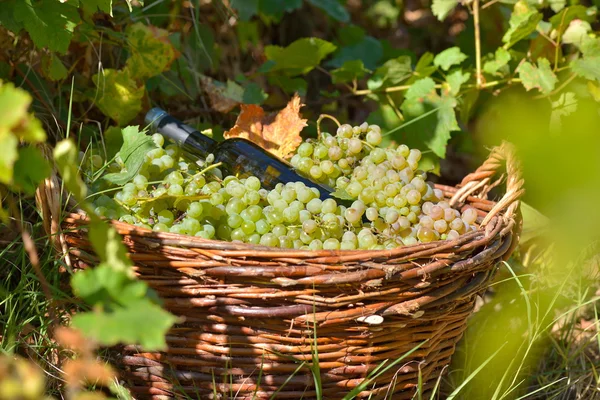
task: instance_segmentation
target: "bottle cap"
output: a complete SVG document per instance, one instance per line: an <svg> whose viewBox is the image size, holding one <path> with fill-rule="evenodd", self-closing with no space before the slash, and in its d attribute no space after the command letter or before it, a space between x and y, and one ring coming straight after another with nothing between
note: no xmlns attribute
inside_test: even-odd
<svg viewBox="0 0 600 400"><path fill-rule="evenodd" d="M156 130L159 124L163 117L167 115L166 111L160 108L156 107L157 108L153 108L146 114L145 119L146 124L147 124L153 129L151 130Z"/></svg>

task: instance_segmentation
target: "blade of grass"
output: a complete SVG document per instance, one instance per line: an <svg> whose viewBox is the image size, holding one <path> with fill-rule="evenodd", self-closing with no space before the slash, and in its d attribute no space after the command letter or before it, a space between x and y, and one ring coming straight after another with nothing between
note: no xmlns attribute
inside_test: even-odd
<svg viewBox="0 0 600 400"><path fill-rule="evenodd" d="M455 398L458 394L477 374L497 355L505 346L508 343L506 342L501 346L489 357L462 382L447 398L446 400L451 400Z"/></svg>

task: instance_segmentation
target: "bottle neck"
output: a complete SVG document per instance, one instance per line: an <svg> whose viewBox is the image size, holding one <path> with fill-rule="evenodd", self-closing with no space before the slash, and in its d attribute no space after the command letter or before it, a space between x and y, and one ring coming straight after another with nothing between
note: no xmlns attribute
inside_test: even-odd
<svg viewBox="0 0 600 400"><path fill-rule="evenodd" d="M162 113L158 114L154 120L148 121L156 130L160 134L174 141L180 146L192 151L203 157L213 152L218 142L201 133L195 129L189 126L169 115L161 109Z"/></svg>

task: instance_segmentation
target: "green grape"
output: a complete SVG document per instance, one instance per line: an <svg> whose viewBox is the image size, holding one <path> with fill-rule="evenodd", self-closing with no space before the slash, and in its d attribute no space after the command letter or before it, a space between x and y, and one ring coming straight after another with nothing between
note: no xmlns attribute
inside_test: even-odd
<svg viewBox="0 0 600 400"><path fill-rule="evenodd" d="M322 144L319 144L315 147L314 152L314 156L318 159L322 160L326 158L328 155L328 147Z"/></svg>
<svg viewBox="0 0 600 400"><path fill-rule="evenodd" d="M229 241L231 238L232 229L226 224L219 224L216 231L216 237L222 240Z"/></svg>
<svg viewBox="0 0 600 400"><path fill-rule="evenodd" d="M347 124L343 124L339 126L337 130L336 135L341 138L348 138L352 137L353 133L353 130L351 125Z"/></svg>
<svg viewBox="0 0 600 400"><path fill-rule="evenodd" d="M215 237L216 231L213 225L208 224L204 224L202 228L202 231L206 232L207 238L210 239L211 239Z"/></svg>
<svg viewBox="0 0 600 400"><path fill-rule="evenodd" d="M233 197L240 199L243 198L244 194L246 193L246 189L244 185L238 183L234 185L232 184L231 184L227 186L227 193Z"/></svg>
<svg viewBox="0 0 600 400"><path fill-rule="evenodd" d="M348 194L349 195L354 198L358 197L361 193L363 191L363 187L360 183L355 181L348 184L345 189Z"/></svg>
<svg viewBox="0 0 600 400"><path fill-rule="evenodd" d="M444 209L438 205L432 205L430 209L428 215L435 220L442 219L444 216Z"/></svg>
<svg viewBox="0 0 600 400"><path fill-rule="evenodd" d="M372 232L368 231L368 232L358 237L358 247L361 249L369 249L373 246L377 244L377 240L375 236Z"/></svg>
<svg viewBox="0 0 600 400"><path fill-rule="evenodd" d="M293 240L287 236L284 235L279 237L279 247L283 248L287 248L290 249L294 247Z"/></svg>
<svg viewBox="0 0 600 400"><path fill-rule="evenodd" d="M448 227L448 224L445 219L441 219L436 221L435 220L433 228L438 232L441 233L447 232L446 231Z"/></svg>
<svg viewBox="0 0 600 400"><path fill-rule="evenodd" d="M358 210L355 208L350 207L346 210L344 215L346 220L351 224L355 224L359 222L360 221L362 217L362 213Z"/></svg>
<svg viewBox="0 0 600 400"><path fill-rule="evenodd" d="M477 212L474 208L470 207L465 209L462 213L462 219L465 223L469 225L474 224L477 218Z"/></svg>
<svg viewBox="0 0 600 400"><path fill-rule="evenodd" d="M300 235L302 231L300 228L296 227L287 227L287 236L294 240L300 238Z"/></svg>
<svg viewBox="0 0 600 400"><path fill-rule="evenodd" d="M447 233L446 238L448 240L454 240L459 238L460 234L455 230L451 230Z"/></svg>
<svg viewBox="0 0 600 400"><path fill-rule="evenodd" d="M160 160L162 164L162 168L160 169L168 169L173 168L174 164L174 162L173 157L168 154L166 154L162 156L161 155Z"/></svg>
<svg viewBox="0 0 600 400"><path fill-rule="evenodd" d="M170 173L164 178L165 183L166 182L172 185L176 184L179 185L183 185L184 179L182 175L179 171L174 171Z"/></svg>
<svg viewBox="0 0 600 400"><path fill-rule="evenodd" d="M331 198L322 201L321 206L321 212L326 213L335 213L337 209L337 204L335 200ZM307 207L308 209L308 204Z"/></svg>
<svg viewBox="0 0 600 400"><path fill-rule="evenodd" d="M313 239L310 235L303 231L300 234L300 239L303 244L309 244Z"/></svg>
<svg viewBox="0 0 600 400"><path fill-rule="evenodd" d="M148 184L148 180L147 179L144 175L139 174L134 177L132 182L135 186L137 188L141 190L146 188Z"/></svg>
<svg viewBox="0 0 600 400"><path fill-rule="evenodd" d="M260 194L257 191L253 190L247 190L243 197L243 202L249 205L256 205L260 202L261 198Z"/></svg>
<svg viewBox="0 0 600 400"><path fill-rule="evenodd" d="M329 238L325 240L322 245L323 249L328 250L339 250L340 248L340 243L338 239L333 238Z"/></svg>
<svg viewBox="0 0 600 400"><path fill-rule="evenodd" d="M328 149L328 155L331 161L337 161L341 159L343 155L343 151L342 150L339 146L335 145Z"/></svg>
<svg viewBox="0 0 600 400"><path fill-rule="evenodd" d="M231 240L234 241L239 241L244 242L246 239L246 235L241 228L235 228L237 229L233 229L231 233Z"/></svg>
<svg viewBox="0 0 600 400"><path fill-rule="evenodd" d="M307 142L303 142L297 149L297 154L298 154L302 157L308 157L312 155L314 150L313 145Z"/></svg>
<svg viewBox="0 0 600 400"><path fill-rule="evenodd" d="M427 227L425 228L433 229L434 227L434 222L435 222L430 216L426 215L425 215L421 217L419 223L422 227Z"/></svg>
<svg viewBox="0 0 600 400"><path fill-rule="evenodd" d="M279 244L279 240L274 234L270 233L267 233L261 236L260 243L261 245L266 246L277 247Z"/></svg>
<svg viewBox="0 0 600 400"><path fill-rule="evenodd" d="M287 187L282 190L281 197L283 200L289 204L294 201L296 200L296 191L294 187Z"/></svg>
<svg viewBox="0 0 600 400"><path fill-rule="evenodd" d="M399 218L400 216L398 212L396 210L392 209L386 213L385 220L386 223L391 224L395 223Z"/></svg>
<svg viewBox="0 0 600 400"><path fill-rule="evenodd" d="M287 234L287 229L284 225L280 224L272 227L271 231L274 235L278 237L283 236Z"/></svg>
<svg viewBox="0 0 600 400"><path fill-rule="evenodd" d="M318 229L318 225L317 222L311 219L308 219L302 223L302 228L304 232L308 234L312 234L314 232Z"/></svg>
<svg viewBox="0 0 600 400"><path fill-rule="evenodd" d="M319 180L323 175L323 172L320 166L316 165L315 165L311 167L309 171L310 176L315 180Z"/></svg>
<svg viewBox="0 0 600 400"><path fill-rule="evenodd" d="M228 202L225 209L227 214L238 214L242 212L242 210L246 208L246 207L242 201L238 198L232 197Z"/></svg>
<svg viewBox="0 0 600 400"><path fill-rule="evenodd" d="M157 232L169 232L170 230L169 226L167 224L158 222L154 225L152 229Z"/></svg>
<svg viewBox="0 0 600 400"><path fill-rule="evenodd" d="M199 202L194 202L190 203L187 209L187 215L193 218L198 218L202 215L203 209L203 205Z"/></svg>
<svg viewBox="0 0 600 400"><path fill-rule="evenodd" d="M132 194L137 191L137 188L133 183L129 182L123 186L122 191L125 193L130 193Z"/></svg>
<svg viewBox="0 0 600 400"><path fill-rule="evenodd" d="M254 233L246 237L246 242L252 244L260 244L261 235L257 233Z"/></svg>
<svg viewBox="0 0 600 400"><path fill-rule="evenodd" d="M382 136L380 132L379 127L375 125L372 125L368 128L372 129L368 132L367 131L366 139L367 143L368 143L372 146L377 146L381 143L382 139Z"/></svg>
<svg viewBox="0 0 600 400"><path fill-rule="evenodd" d="M317 214L321 212L322 208L322 201L318 198L312 198L306 205L306 209L313 214Z"/></svg>
<svg viewBox="0 0 600 400"><path fill-rule="evenodd" d="M299 160L298 165L298 169L301 171L305 173L309 173L310 170L314 164L313 160L307 157L303 157Z"/></svg>
<svg viewBox="0 0 600 400"><path fill-rule="evenodd" d="M283 214L281 210L276 209L272 206L268 206L264 208L263 213L270 224L273 225L281 224L283 221Z"/></svg>
<svg viewBox="0 0 600 400"><path fill-rule="evenodd" d="M379 215L378 209L374 207L370 207L366 209L366 214L365 212L366 217L369 221L373 221L377 219Z"/></svg>
<svg viewBox="0 0 600 400"><path fill-rule="evenodd" d="M430 228L424 227L420 227L417 233L417 237L421 242L425 243L433 241L436 239L434 230Z"/></svg>
<svg viewBox="0 0 600 400"><path fill-rule="evenodd" d="M179 196L183 195L183 189L181 185L177 184L174 184L170 185L167 191L167 193L171 196Z"/></svg>
<svg viewBox="0 0 600 400"><path fill-rule="evenodd" d="M421 194L418 190L414 189L412 189L406 194L406 198L409 204L414 205L418 204L421 200Z"/></svg>
<svg viewBox="0 0 600 400"><path fill-rule="evenodd" d="M357 244L353 242L347 241L342 241L340 245L340 249L343 250L356 250L357 246Z"/></svg>
<svg viewBox="0 0 600 400"><path fill-rule="evenodd" d="M219 205L224 203L224 196L220 193L216 192L218 193L215 193L211 194L210 199L210 203L214 206Z"/></svg>
<svg viewBox="0 0 600 400"><path fill-rule="evenodd" d="M238 214L229 214L227 218L227 225L233 229L240 227L242 225L243 221L242 217Z"/></svg>
<svg viewBox="0 0 600 400"><path fill-rule="evenodd" d="M444 209L444 215L443 219L448 223L452 221L456 218L460 217L460 213L456 210L451 208L446 208L448 209Z"/></svg>
<svg viewBox="0 0 600 400"><path fill-rule="evenodd" d="M297 198L299 201L306 204L307 203L313 198L313 194L311 190L305 186L300 188L296 188Z"/></svg>
<svg viewBox="0 0 600 400"><path fill-rule="evenodd" d="M255 224L255 228L256 232L262 235L263 235L270 231L271 230L271 226L267 220L265 219L259 219Z"/></svg>
<svg viewBox="0 0 600 400"><path fill-rule="evenodd" d="M352 154L357 154L361 152L362 150L363 145L359 138L350 138L348 142L348 151Z"/></svg>
<svg viewBox="0 0 600 400"><path fill-rule="evenodd" d="M172 212L169 210L163 210L159 212L157 216L159 223L162 223L168 225L172 225L174 220L174 216Z"/></svg>
<svg viewBox="0 0 600 400"><path fill-rule="evenodd" d="M450 222L449 227L452 230L454 230L460 233L464 233L465 231L465 224L461 218L457 218Z"/></svg>
<svg viewBox="0 0 600 400"><path fill-rule="evenodd" d="M182 220L181 225L183 226L184 232L189 233L187 234L193 235L197 232L200 231L201 227L200 223L197 219L188 217L187 217Z"/></svg>
<svg viewBox="0 0 600 400"><path fill-rule="evenodd" d="M189 196L195 195L200 192L201 188L200 187L195 181L192 181L186 185L184 189L184 193Z"/></svg>
<svg viewBox="0 0 600 400"><path fill-rule="evenodd" d="M263 217L263 210L260 206L256 205L251 205L253 206L248 207L246 211L250 220L256 223L258 221Z"/></svg>
<svg viewBox="0 0 600 400"><path fill-rule="evenodd" d="M291 207L291 206L286 208L283 211L283 217L285 222L291 224L299 220L299 212L296 207Z"/></svg>
<svg viewBox="0 0 600 400"><path fill-rule="evenodd" d="M256 225L253 221L249 220L244 220L240 226L243 231L246 235L250 235L254 233L256 229Z"/></svg>
<svg viewBox="0 0 600 400"><path fill-rule="evenodd" d="M319 239L315 239L311 241L309 245L309 249L314 251L317 250L322 250L323 248L323 242Z"/></svg>

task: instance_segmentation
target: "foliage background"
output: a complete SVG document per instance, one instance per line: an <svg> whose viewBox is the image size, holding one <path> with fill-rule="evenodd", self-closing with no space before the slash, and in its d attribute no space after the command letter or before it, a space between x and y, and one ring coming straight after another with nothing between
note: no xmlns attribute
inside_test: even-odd
<svg viewBox="0 0 600 400"><path fill-rule="evenodd" d="M379 123L388 134L387 139L423 149L430 177L454 185L485 158L490 147L508 138L520 147L528 191L526 201L553 218L555 224L543 238L539 238L546 219L530 207L524 208L525 232L520 250L501 273L486 303L475 318L444 384L444 393L473 394L487 398L565 398L598 396L598 367L597 268L594 248L598 223L598 136L591 127L598 126L600 59L596 2L572 0L527 1L381 0L229 0L146 0L0 0L0 163L3 226L0 317L2 352L28 355L49 371L57 358L69 356L51 339L55 324L70 320L69 312L76 307L88 308L78 326L90 335L99 322L134 320L143 308L156 311L160 303L150 290L131 276L114 233L98 221L96 247L104 262L95 272L67 282L58 271L66 267L53 256L32 197L35 187L51 170L35 146L44 142L56 147L54 155L66 186L83 205L87 194L77 176L77 152L99 146L108 160L121 148L123 127L142 125L144 112L156 105L218 138L235 123L240 103L261 104L266 110L282 109L296 91L302 96L310 125L302 132L305 137L317 135L315 122L321 113L333 114L339 121ZM127 340L160 347L172 316L150 311L160 329L95 332L95 339L104 344ZM53 389L63 388L59 380L51 380ZM481 365L487 365L487 373L479 375Z"/></svg>

